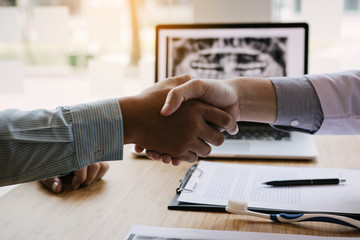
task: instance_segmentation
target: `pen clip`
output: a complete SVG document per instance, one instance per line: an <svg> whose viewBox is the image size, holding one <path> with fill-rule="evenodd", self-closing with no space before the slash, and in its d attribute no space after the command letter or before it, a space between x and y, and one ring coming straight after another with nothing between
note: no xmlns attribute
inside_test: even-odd
<svg viewBox="0 0 360 240"><path fill-rule="evenodd" d="M176 193L180 193L184 191L185 192L193 192L198 182L200 177L201 177L203 172L201 169L197 168L197 164L193 166L187 171L187 172L185 176L181 181L180 179L180 184L178 188L176 189ZM194 185L192 188L185 188L190 179L195 171L199 171L199 175L198 175Z"/></svg>

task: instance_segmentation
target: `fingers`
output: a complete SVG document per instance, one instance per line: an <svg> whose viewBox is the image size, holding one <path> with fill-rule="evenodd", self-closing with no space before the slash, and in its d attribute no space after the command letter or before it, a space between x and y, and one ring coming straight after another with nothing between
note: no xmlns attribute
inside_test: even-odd
<svg viewBox="0 0 360 240"><path fill-rule="evenodd" d="M44 180L39 181L43 184L43 186L54 193L60 193L62 190L63 185L61 179L58 177L53 177L55 178L51 178Z"/></svg>
<svg viewBox="0 0 360 240"><path fill-rule="evenodd" d="M157 152L149 150L146 150L146 156L150 158L151 159L157 160L161 160L161 155Z"/></svg>
<svg viewBox="0 0 360 240"><path fill-rule="evenodd" d="M198 155L195 153L190 151L188 152L182 156L181 156L178 158L183 160L184 161L189 162L191 162L189 163L194 162L198 160Z"/></svg>
<svg viewBox="0 0 360 240"><path fill-rule="evenodd" d="M82 185L89 185L97 181L103 177L107 171L108 171L109 167L108 163L103 162L100 162L89 165L89 166L79 170L75 171L75 175L73 179L71 184L74 190L78 188Z"/></svg>
<svg viewBox="0 0 360 240"><path fill-rule="evenodd" d="M146 156L150 158L151 159L157 160L161 160L163 163L168 164L171 162L174 166L178 166L181 162L181 159L171 157L170 155L161 155L157 152L148 150L146 150Z"/></svg>
<svg viewBox="0 0 360 240"><path fill-rule="evenodd" d="M96 163L97 164L93 164L89 166L88 166L87 170L87 174L86 179L84 183L85 185L89 185L93 183L93 182L96 178L100 170L100 164Z"/></svg>
<svg viewBox="0 0 360 240"><path fill-rule="evenodd" d="M73 190L76 190L81 184L85 182L87 173L87 167L83 168L74 172L75 175L73 179L71 184L73 188Z"/></svg>
<svg viewBox="0 0 360 240"><path fill-rule="evenodd" d="M191 80L191 76L188 74L184 74L177 76L168 78L171 80L169 81L175 81L179 86L179 84L183 84L188 81Z"/></svg>
<svg viewBox="0 0 360 240"><path fill-rule="evenodd" d="M60 178L61 177L55 177L39 181L43 186L54 193L60 193L68 182L70 180L73 191L78 188L82 185L89 185L101 179L105 175L109 168L109 164L105 162L98 162L100 163L95 163L88 166L82 169L76 171Z"/></svg>
<svg viewBox="0 0 360 240"><path fill-rule="evenodd" d="M139 153L143 152L144 148L140 147L142 146L136 145L135 144L134 150L138 153Z"/></svg>
<svg viewBox="0 0 360 240"><path fill-rule="evenodd" d="M183 102L190 99L200 98L204 94L207 87L207 85L205 81L197 80L193 80L174 88L170 90L168 94L164 104L160 112L163 116L168 116L175 112L180 106L182 102Z"/></svg>
<svg viewBox="0 0 360 240"><path fill-rule="evenodd" d="M224 111L215 107L208 105L205 110L203 116L205 120L206 121L215 125L216 128L225 130L231 134L237 134L238 130L238 125L234 118L231 115ZM208 139L204 139L204 140L209 142ZM211 142L214 145L218 146L218 145Z"/></svg>
<svg viewBox="0 0 360 240"><path fill-rule="evenodd" d="M100 162L99 165L100 163L100 169L97 176L94 181L95 182L101 179L106 173L108 171L110 167L108 163L104 162Z"/></svg>
<svg viewBox="0 0 360 240"><path fill-rule="evenodd" d="M201 146L203 147L198 147L194 145L194 149L196 149L196 153L192 151L189 151L176 158L171 156L167 154L161 154L151 151L151 154L147 155L148 156L153 159L156 160L160 160L164 163L167 164L171 163L176 166L180 164L181 161L191 162L195 162L198 158L198 154L200 156L204 156L210 152L211 151L211 147L206 144L210 150L202 150L207 147ZM154 154L156 157L158 158L154 158Z"/></svg>
<svg viewBox="0 0 360 240"><path fill-rule="evenodd" d="M201 134L200 132L196 141L192 141L191 145L188 145L187 148L188 152L177 157L178 158L184 161L191 162L192 162L196 161L198 156L203 157L205 157L209 155L211 151L211 147L208 143L203 140L202 135L207 131L211 129L215 132L213 133L219 133L220 138L223 134L217 131L209 126L207 130L205 130L203 126ZM212 137L208 137L209 140ZM194 158L194 155L196 155L196 158Z"/></svg>
<svg viewBox="0 0 360 240"><path fill-rule="evenodd" d="M159 160L166 164L172 163L174 166L178 166L184 159L176 158L169 156L171 155L164 154L162 155L155 151L146 150L146 156L150 158L150 159ZM185 161L192 162L193 162L197 160L197 154L196 154L192 152L192 153L189 154L190 158Z"/></svg>
<svg viewBox="0 0 360 240"><path fill-rule="evenodd" d="M180 165L181 161L182 160L178 159L174 158L176 159L172 159L172 163L175 167L176 166Z"/></svg>
<svg viewBox="0 0 360 240"><path fill-rule="evenodd" d="M167 164L171 163L172 159L171 156L167 155L161 155L161 159L163 163Z"/></svg>

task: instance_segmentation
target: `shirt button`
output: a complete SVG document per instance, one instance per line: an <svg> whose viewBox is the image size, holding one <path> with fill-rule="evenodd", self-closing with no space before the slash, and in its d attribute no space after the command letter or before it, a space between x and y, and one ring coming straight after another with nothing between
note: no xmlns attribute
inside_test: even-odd
<svg viewBox="0 0 360 240"><path fill-rule="evenodd" d="M98 159L102 157L103 155L103 151L100 149L98 149L94 154L95 158Z"/></svg>
<svg viewBox="0 0 360 240"><path fill-rule="evenodd" d="M291 126L295 127L299 125L299 121L297 120L292 120L290 123Z"/></svg>

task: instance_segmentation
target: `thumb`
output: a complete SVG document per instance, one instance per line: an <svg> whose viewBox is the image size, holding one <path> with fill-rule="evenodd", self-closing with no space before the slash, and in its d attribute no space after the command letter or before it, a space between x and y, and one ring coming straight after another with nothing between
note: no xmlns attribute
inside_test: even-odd
<svg viewBox="0 0 360 240"><path fill-rule="evenodd" d="M46 188L51 191L55 193L60 193L62 191L63 185L63 184L60 178L58 177L55 177L51 178L39 181L43 184L43 186Z"/></svg>
<svg viewBox="0 0 360 240"><path fill-rule="evenodd" d="M201 80L191 80L187 82L170 90L168 94L164 104L160 112L163 116L168 116L175 112L180 106L182 102L186 101L190 99L202 98L205 92L206 86L207 88L207 83Z"/></svg>
<svg viewBox="0 0 360 240"><path fill-rule="evenodd" d="M178 94L178 92L176 88L175 88L171 90L170 90L168 94L164 104L160 112L163 116L168 116L175 112L180 106L181 104L184 100L184 98Z"/></svg>

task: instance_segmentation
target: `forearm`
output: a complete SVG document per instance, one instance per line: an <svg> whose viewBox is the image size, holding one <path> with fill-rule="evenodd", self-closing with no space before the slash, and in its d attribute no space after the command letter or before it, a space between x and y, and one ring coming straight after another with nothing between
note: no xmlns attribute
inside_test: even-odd
<svg viewBox="0 0 360 240"><path fill-rule="evenodd" d="M226 80L238 91L238 99L239 109L240 115L238 121L247 121L267 123L272 123L275 121L277 109L277 102L275 90L270 80L263 78L237 78Z"/></svg>
<svg viewBox="0 0 360 240"><path fill-rule="evenodd" d="M89 104L85 104L66 107L60 107L53 111L43 110L38 110L26 112L17 110L7 110L0 113L0 185L6 185L42 179L58 175L63 175L82 168L95 162L120 159L122 158L122 126L121 113L116 99L108 101L101 101Z"/></svg>
<svg viewBox="0 0 360 240"><path fill-rule="evenodd" d="M241 78L225 80L238 90L238 100L240 116L239 121L246 121L268 123L281 130L290 131L299 131L309 133L314 133L320 128L323 118L320 102L314 89L309 80L305 77L297 78L282 77L278 78Z"/></svg>

